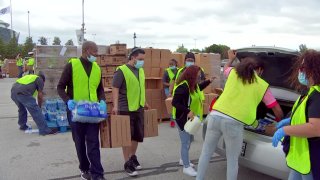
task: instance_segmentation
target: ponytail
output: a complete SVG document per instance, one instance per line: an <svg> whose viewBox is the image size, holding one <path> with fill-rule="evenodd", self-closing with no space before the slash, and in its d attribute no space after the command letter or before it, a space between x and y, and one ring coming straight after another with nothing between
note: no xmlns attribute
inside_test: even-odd
<svg viewBox="0 0 320 180"><path fill-rule="evenodd" d="M242 80L243 84L251 84L255 82L256 81L255 70L262 68L263 70L264 66L263 63L256 60L255 58L251 57L245 57L247 58L243 58L240 63L236 66L235 71L236 69L237 74L241 80Z"/></svg>

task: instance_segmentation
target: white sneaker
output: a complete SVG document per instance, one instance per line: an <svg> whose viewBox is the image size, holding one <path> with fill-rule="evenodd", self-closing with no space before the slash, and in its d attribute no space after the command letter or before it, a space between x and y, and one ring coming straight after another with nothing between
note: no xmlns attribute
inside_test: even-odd
<svg viewBox="0 0 320 180"><path fill-rule="evenodd" d="M196 173L195 169L190 166L187 168L183 168L183 173L190 176L194 177L197 176L197 171Z"/></svg>
<svg viewBox="0 0 320 180"><path fill-rule="evenodd" d="M183 160L181 158L179 161L179 165L181 166L185 165L183 163ZM189 161L190 168L191 167L195 167L195 165Z"/></svg>

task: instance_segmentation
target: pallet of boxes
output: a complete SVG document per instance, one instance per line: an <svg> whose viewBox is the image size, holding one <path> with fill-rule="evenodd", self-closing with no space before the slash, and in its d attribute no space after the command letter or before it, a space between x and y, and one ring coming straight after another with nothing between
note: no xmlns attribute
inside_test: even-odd
<svg viewBox="0 0 320 180"><path fill-rule="evenodd" d="M101 68L102 74L102 79L106 97L108 112L110 114L113 106L112 103L112 85L113 75L117 67L127 63L127 53L126 44L115 44L108 46L105 54L100 54L97 60ZM131 134L130 121L129 116L115 115L110 115L108 120L101 123L100 128L101 148L114 148L126 146L131 146ZM144 132L146 137L158 136L158 131L157 110L149 110L145 112L145 118L144 122L145 126Z"/></svg>
<svg viewBox="0 0 320 180"><path fill-rule="evenodd" d="M220 54L208 53L197 53L199 54L195 54L195 64L203 69L205 76L206 80L212 77L216 77L212 83L206 88L203 90L205 97L204 101L203 102L203 114L205 115L209 113L209 106L210 106L213 99L217 98L218 95L216 91L221 88L220 85L221 77L220 79L221 63L221 58ZM177 60L180 67L184 67L184 60L185 54L181 53L172 53L171 57ZM168 98L165 102L167 109L167 111L172 111L172 98Z"/></svg>
<svg viewBox="0 0 320 180"><path fill-rule="evenodd" d="M36 59L35 70L37 74L40 71L42 71L46 78L43 91L44 95L44 101L42 107L42 111L45 117L48 127L53 128L58 128L61 132L65 132L69 128L69 124L67 119L66 110L66 105L63 100L59 98L57 91L57 85L62 73L65 66L71 58L75 58L80 56L76 46L36 46L36 52L35 61Z"/></svg>

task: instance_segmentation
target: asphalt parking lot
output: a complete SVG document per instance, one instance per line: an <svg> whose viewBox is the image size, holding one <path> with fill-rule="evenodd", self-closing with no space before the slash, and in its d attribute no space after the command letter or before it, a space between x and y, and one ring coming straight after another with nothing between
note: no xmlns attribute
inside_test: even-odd
<svg viewBox="0 0 320 180"><path fill-rule="evenodd" d="M10 88L15 79L0 79L0 146L1 144L0 153L0 180L42 180L47 179L56 180L79 179L79 174L78 163L74 146L70 132L63 133L51 136L40 136L37 134L26 134L18 130L17 119L17 108L10 98ZM177 129L169 127L169 123L163 123L159 125L159 137L146 138L144 143L140 144L137 155L139 160L143 167L143 170L139 171L139 176L135 178L128 177L123 170L123 160L121 148L111 149L101 149L101 156L106 178L119 180L130 179L164 179L168 180L189 179L195 179L182 174L182 167L178 165L180 144ZM212 158L207 173L207 179L218 179L216 180L226 179L226 158L216 154ZM271 180L275 178L251 170L240 166L238 179L243 180L253 179L266 180ZM203 142L199 131L195 138L195 142L191 145L190 154L190 158L194 164L197 164L200 155ZM33 124L33 128L37 128L30 117L29 121Z"/></svg>

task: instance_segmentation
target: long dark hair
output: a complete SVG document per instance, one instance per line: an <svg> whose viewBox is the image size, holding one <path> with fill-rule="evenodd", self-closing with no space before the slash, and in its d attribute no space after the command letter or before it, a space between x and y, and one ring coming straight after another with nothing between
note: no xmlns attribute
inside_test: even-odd
<svg viewBox="0 0 320 180"><path fill-rule="evenodd" d="M190 91L192 94L195 90L198 76L197 78L197 76L199 71L200 71L200 67L199 67L195 65L190 65L192 66L187 67L184 71L180 77L177 82L177 84L179 84L183 81L186 80L188 83Z"/></svg>
<svg viewBox="0 0 320 180"><path fill-rule="evenodd" d="M293 87L294 87L298 90L306 90L307 87L300 84L298 80L298 75L299 71L305 72L306 76L309 80L311 77L314 82L314 85L320 85L320 52L311 49L304 52L304 53L297 57L297 61L294 65L293 71L289 79L289 81Z"/></svg>
<svg viewBox="0 0 320 180"><path fill-rule="evenodd" d="M262 61L255 59L257 58L251 57L245 57L247 58L243 58L239 64L235 67L235 69L239 77L245 85L246 83L250 84L256 81L255 70L258 70L259 68L264 69L264 65Z"/></svg>

